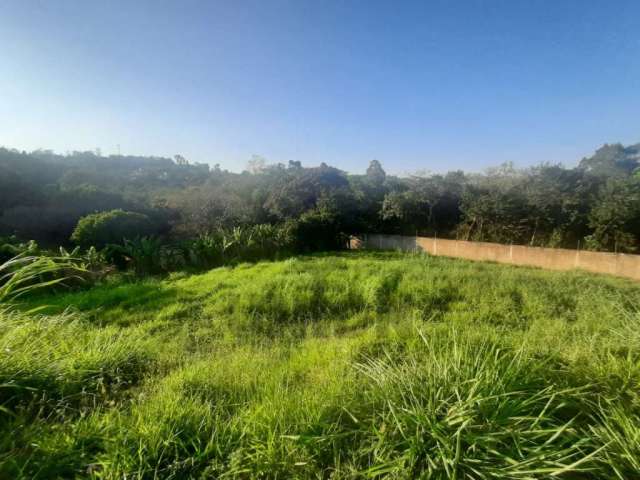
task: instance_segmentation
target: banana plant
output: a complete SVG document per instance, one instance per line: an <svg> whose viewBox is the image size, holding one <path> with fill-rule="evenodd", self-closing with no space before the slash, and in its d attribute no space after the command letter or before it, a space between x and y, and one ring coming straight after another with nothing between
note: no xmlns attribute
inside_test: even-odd
<svg viewBox="0 0 640 480"><path fill-rule="evenodd" d="M69 257L51 257L20 254L5 262L0 265L0 303L4 303L31 292L60 284L73 279L82 281L87 270L78 263L76 259Z"/></svg>
<svg viewBox="0 0 640 480"><path fill-rule="evenodd" d="M159 238L153 237L138 237L132 240L125 239L123 245L108 245L106 249L106 254L109 259L121 268L133 268L136 274L141 275L159 273L162 271L161 258L162 244Z"/></svg>
<svg viewBox="0 0 640 480"><path fill-rule="evenodd" d="M65 258L75 258L79 257L80 253L80 248L79 246L75 247L72 251L68 251L63 247L61 246L59 247L60 257Z"/></svg>

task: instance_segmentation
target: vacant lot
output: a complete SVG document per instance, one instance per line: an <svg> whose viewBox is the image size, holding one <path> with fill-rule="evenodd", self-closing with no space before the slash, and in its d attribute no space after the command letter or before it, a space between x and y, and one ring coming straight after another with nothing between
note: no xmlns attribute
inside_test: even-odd
<svg viewBox="0 0 640 480"><path fill-rule="evenodd" d="M344 478L634 478L640 470L640 286L627 281L578 273L562 273L391 253L354 253L307 257L217 269L201 275L175 275L167 279L104 285L87 291L32 300L28 306L47 305L37 316L1 313L0 340L0 478L8 478Z"/></svg>

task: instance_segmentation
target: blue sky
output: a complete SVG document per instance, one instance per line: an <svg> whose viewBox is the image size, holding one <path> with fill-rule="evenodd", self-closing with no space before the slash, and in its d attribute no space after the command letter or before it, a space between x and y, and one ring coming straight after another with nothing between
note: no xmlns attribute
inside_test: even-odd
<svg viewBox="0 0 640 480"><path fill-rule="evenodd" d="M604 142L640 142L640 1L377 1L281 0L177 1L55 1L5 0L0 3L0 145L24 149L49 148L60 151L102 148L102 153L115 153L119 143L122 153L168 156L179 153L193 161L210 162L239 172L254 153L274 162L293 159L309 165L325 162L352 172L363 171L370 160L377 157L389 172L461 169L477 171L510 160L520 167L545 161L573 164Z"/></svg>

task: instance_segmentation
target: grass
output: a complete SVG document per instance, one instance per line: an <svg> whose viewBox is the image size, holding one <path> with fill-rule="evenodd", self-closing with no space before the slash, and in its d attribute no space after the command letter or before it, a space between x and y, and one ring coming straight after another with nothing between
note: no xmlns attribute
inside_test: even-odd
<svg viewBox="0 0 640 480"><path fill-rule="evenodd" d="M624 280L575 272L563 273L397 253L364 252L310 256L217 269L198 275L177 274L167 278L103 285L86 291L24 300L24 312L42 306L38 314L0 313L0 478L349 478L518 479L541 478L635 478L640 469L640 285Z"/></svg>

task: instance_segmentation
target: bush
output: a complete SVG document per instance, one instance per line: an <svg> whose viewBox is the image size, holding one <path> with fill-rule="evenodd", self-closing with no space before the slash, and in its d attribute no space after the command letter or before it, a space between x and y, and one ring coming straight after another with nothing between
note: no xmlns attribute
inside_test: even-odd
<svg viewBox="0 0 640 480"><path fill-rule="evenodd" d="M108 244L118 243L122 243L124 239L129 239L137 237L148 236L159 233L162 226L153 221L146 215L140 213L124 211L119 209L105 212L96 213L85 216L80 219L71 237L72 242L85 246L92 246L102 247Z"/></svg>
<svg viewBox="0 0 640 480"><path fill-rule="evenodd" d="M296 220L290 222L291 235L295 238L297 252L327 251L340 250L346 245L346 236L341 232L340 223L335 213L328 209L316 209L304 213Z"/></svg>
<svg viewBox="0 0 640 480"><path fill-rule="evenodd" d="M121 270L131 269L139 276L158 274L164 271L175 269L183 265L170 261L171 254L174 250L170 245L163 245L160 239L156 237L136 237L131 240L125 238L122 244L110 244L104 250L106 260Z"/></svg>

